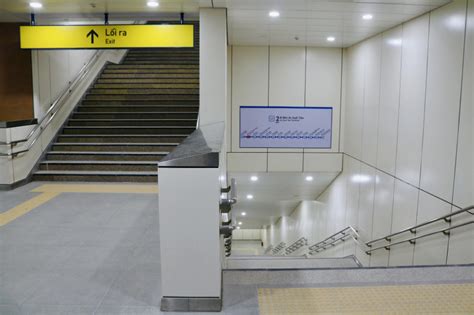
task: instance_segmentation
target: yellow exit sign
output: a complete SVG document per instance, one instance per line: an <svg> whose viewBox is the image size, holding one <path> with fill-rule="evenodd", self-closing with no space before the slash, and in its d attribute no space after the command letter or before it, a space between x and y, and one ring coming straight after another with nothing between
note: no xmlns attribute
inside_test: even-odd
<svg viewBox="0 0 474 315"><path fill-rule="evenodd" d="M194 47L194 25L94 25L86 26L83 25L79 26L20 26L21 49L102 49L111 48L115 49L124 48L149 48Z"/></svg>

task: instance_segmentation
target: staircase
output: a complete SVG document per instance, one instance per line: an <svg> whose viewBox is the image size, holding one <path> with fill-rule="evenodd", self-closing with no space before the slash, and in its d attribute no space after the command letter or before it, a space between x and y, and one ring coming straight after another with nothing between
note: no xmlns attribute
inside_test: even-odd
<svg viewBox="0 0 474 315"><path fill-rule="evenodd" d="M50 181L90 181L113 182L157 182L157 162L171 151L191 133L196 129L199 105L199 51L198 24L195 24L195 48L135 49L130 50L121 64L108 64L65 124L33 176L33 180Z"/></svg>

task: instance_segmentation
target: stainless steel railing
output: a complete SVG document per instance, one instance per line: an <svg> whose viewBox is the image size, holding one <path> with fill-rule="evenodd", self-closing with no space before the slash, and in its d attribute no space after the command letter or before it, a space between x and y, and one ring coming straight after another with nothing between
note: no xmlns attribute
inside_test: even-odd
<svg viewBox="0 0 474 315"><path fill-rule="evenodd" d="M81 69L75 79L64 89L56 100L52 104L43 117L39 120L37 124L24 139L8 142L0 142L0 145L10 145L10 152L6 153L0 153L0 156L5 156L14 158L20 154L28 152L35 144L40 137L43 131L51 122L56 115L62 108L66 102L64 102L66 98L74 89L89 73L103 52L103 50L98 50L92 57ZM13 151L13 148L20 143L26 143L26 147L18 151Z"/></svg>
<svg viewBox="0 0 474 315"><path fill-rule="evenodd" d="M416 240L438 234L443 234L447 236L450 234L450 231L461 227L473 224L474 220L468 221L421 235L415 236L398 241L392 243L392 239L405 233L410 232L415 235L418 229L440 221L444 221L447 223L452 223L452 217L465 213L474 214L471 210L474 210L474 206L470 206L451 213L413 226L394 233L389 234L383 237L366 242L361 241L360 236L356 228L349 226L335 233L323 240L309 247L309 255L313 255L335 246L339 242L344 242L351 237L368 256L374 251L382 249L390 250L391 247L405 243L415 244ZM373 245L382 241L384 241L388 243L375 247Z"/></svg>
<svg viewBox="0 0 474 315"><path fill-rule="evenodd" d="M298 250L302 247L307 245L307 239L304 237L302 237L300 238L285 249L285 255L289 255L294 252Z"/></svg>
<svg viewBox="0 0 474 315"><path fill-rule="evenodd" d="M474 215L470 210L474 210L474 205L459 210L443 216L433 219L411 227L402 230L395 233L390 234L383 237L372 240L365 244L370 247L375 243L382 241L390 242L393 237L403 234L407 232L411 232L412 234L416 234L417 229L437 222L442 220L448 223L451 223L451 218L458 215L466 212L472 215Z"/></svg>

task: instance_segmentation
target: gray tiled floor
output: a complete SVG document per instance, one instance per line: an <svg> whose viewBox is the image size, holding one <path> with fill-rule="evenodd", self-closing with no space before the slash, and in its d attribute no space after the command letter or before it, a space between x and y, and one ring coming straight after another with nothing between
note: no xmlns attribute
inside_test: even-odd
<svg viewBox="0 0 474 315"><path fill-rule="evenodd" d="M157 205L157 196L146 194L111 194L63 193L57 197L14 221L0 228L0 314L159 314L160 288L160 260ZM229 291L232 295L225 307L224 314L258 314L255 290L251 296L235 294L237 286L233 286ZM0 192L1 211L7 210L36 195L28 192L41 183L32 183L13 191Z"/></svg>

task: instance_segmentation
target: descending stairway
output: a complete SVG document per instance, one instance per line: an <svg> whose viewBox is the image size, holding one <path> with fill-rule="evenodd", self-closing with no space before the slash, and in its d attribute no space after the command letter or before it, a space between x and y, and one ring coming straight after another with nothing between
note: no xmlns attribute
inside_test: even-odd
<svg viewBox="0 0 474 315"><path fill-rule="evenodd" d="M195 28L195 48L149 49L131 49L121 64L108 64L60 132L33 177L34 180L54 181L104 181L127 182L157 182L157 162L171 151L196 128L199 105L199 59L198 24Z"/></svg>

